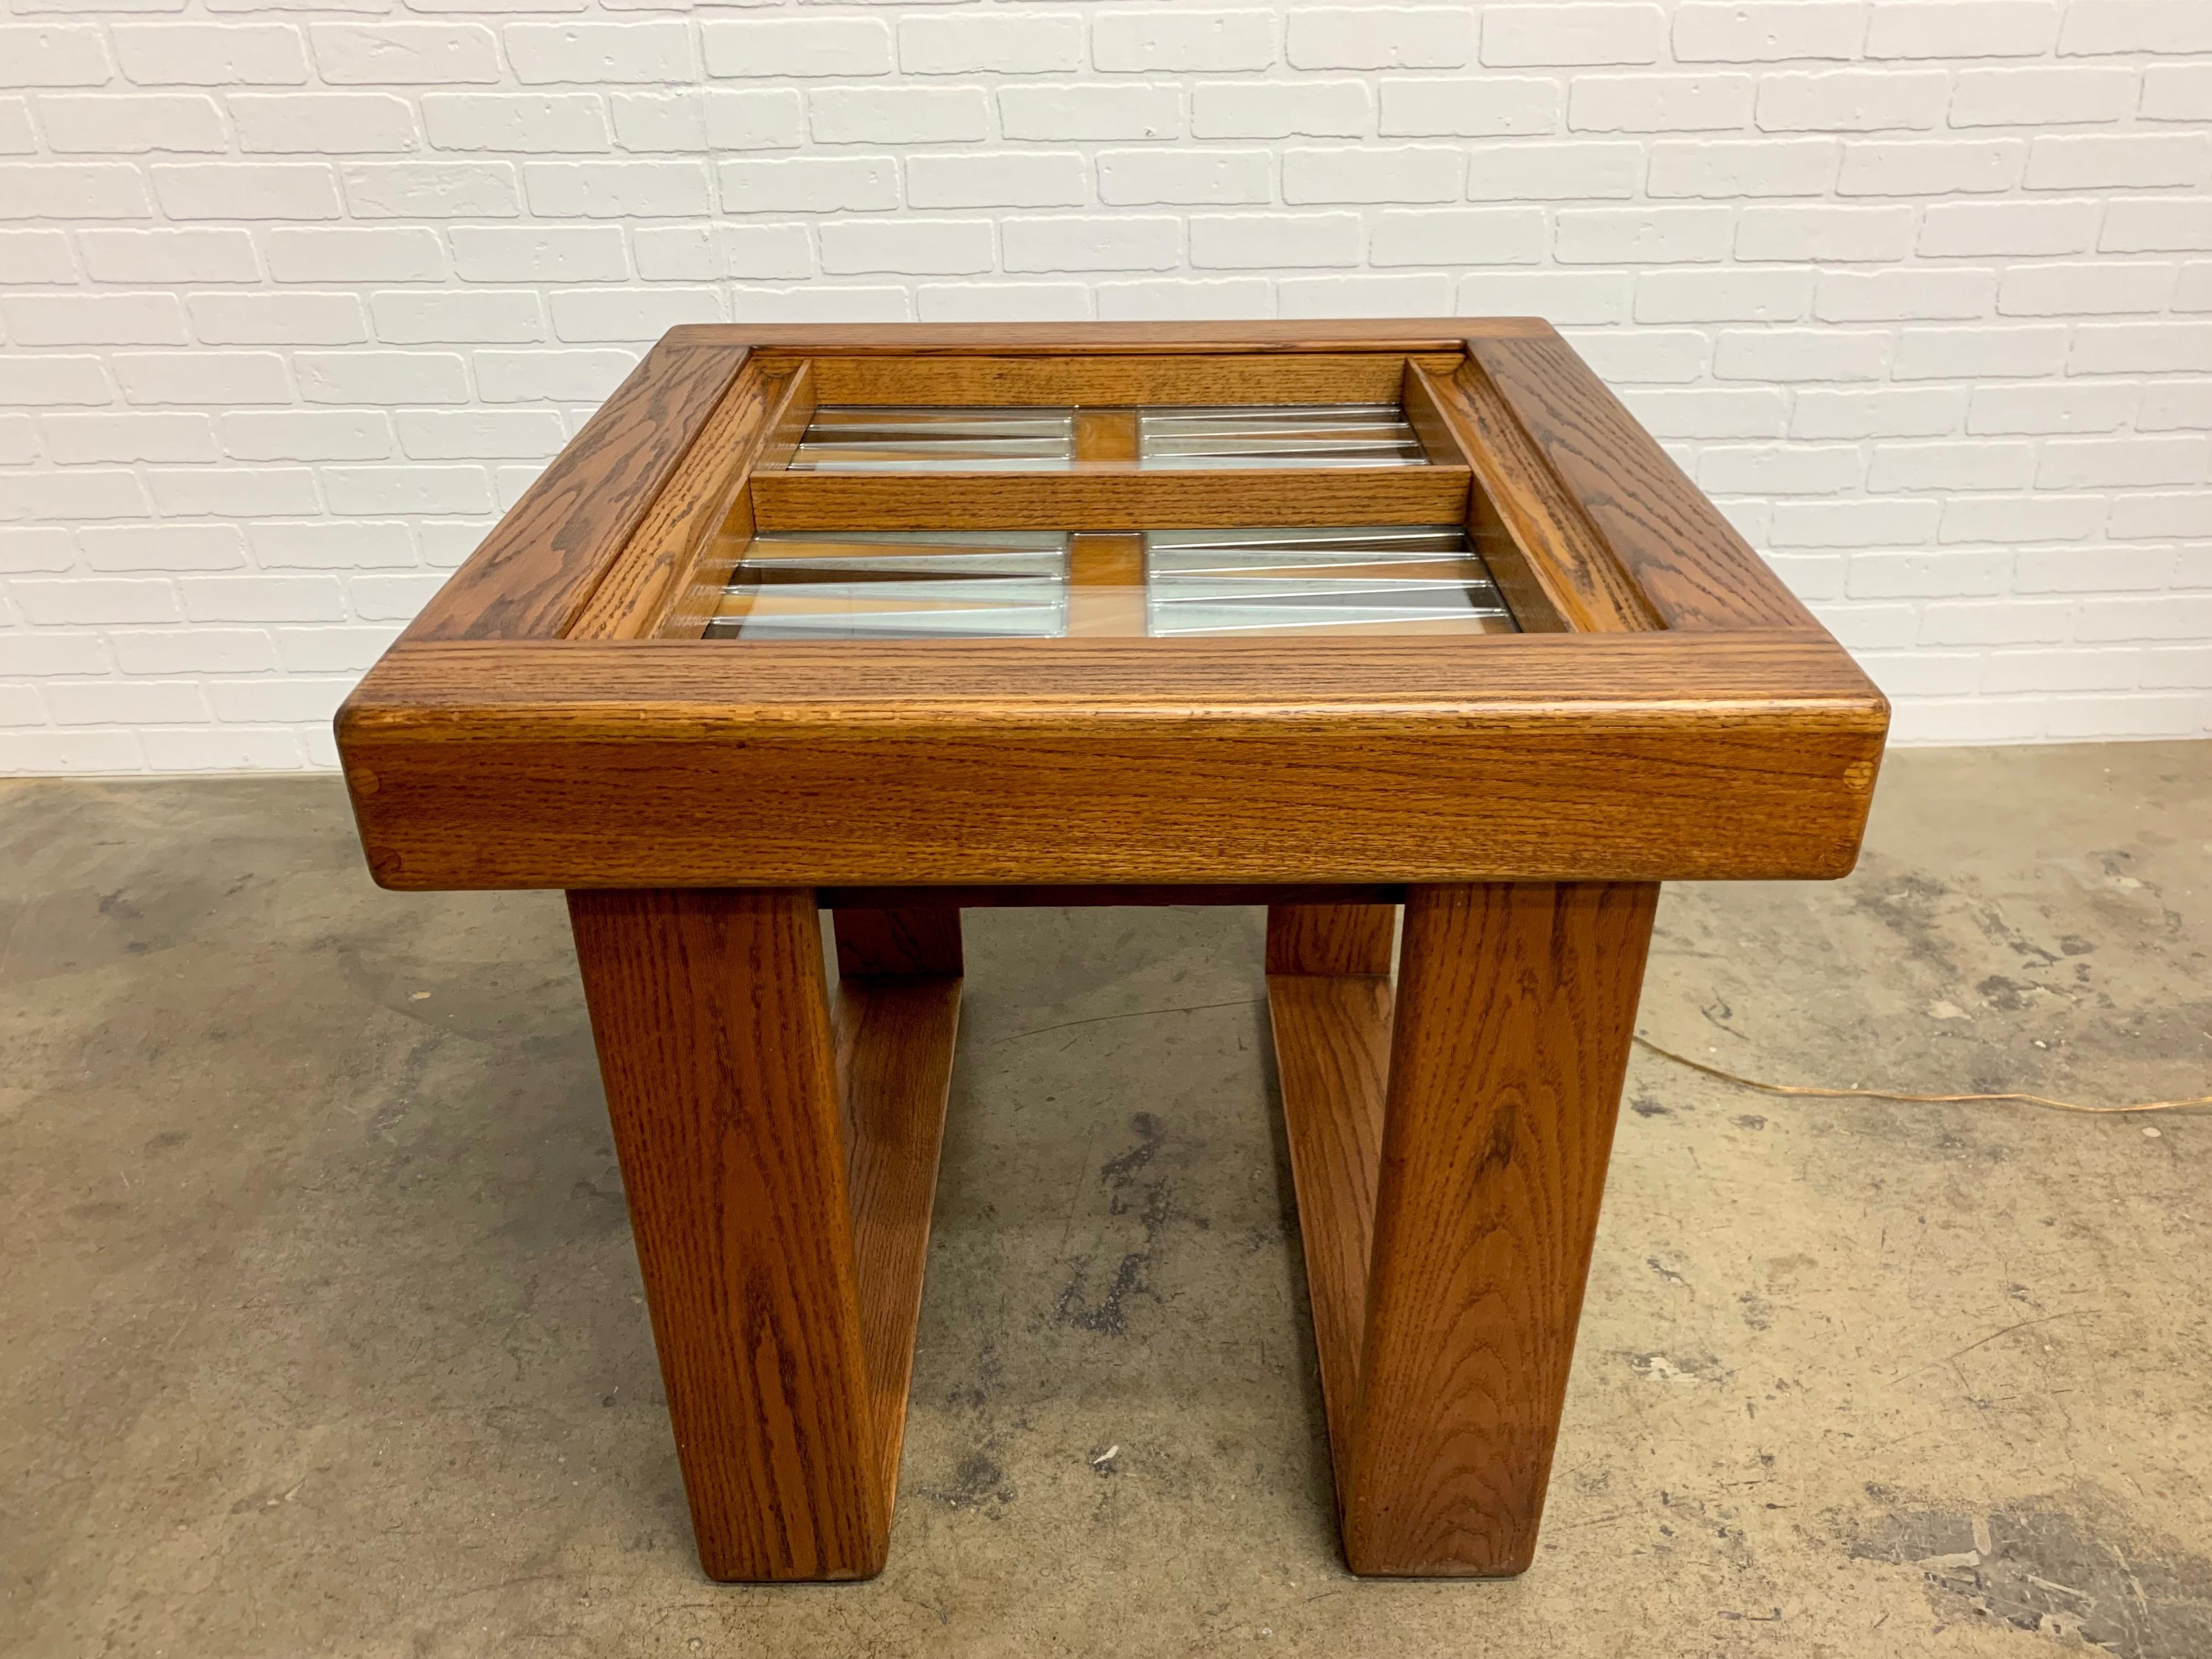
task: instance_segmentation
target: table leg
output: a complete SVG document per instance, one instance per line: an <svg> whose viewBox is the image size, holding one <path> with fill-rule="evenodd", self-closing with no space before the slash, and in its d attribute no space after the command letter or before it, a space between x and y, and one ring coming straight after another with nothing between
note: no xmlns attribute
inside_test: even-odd
<svg viewBox="0 0 2212 1659"><path fill-rule="evenodd" d="M868 1389L878 1429L884 1491L895 1495L957 1023L963 963L960 914L956 907L842 910L833 913L840 975L835 1024Z"/></svg>
<svg viewBox="0 0 2212 1659"><path fill-rule="evenodd" d="M876 1386L886 1366L868 1350L887 1334L911 1347L912 1320L872 1316L850 1193L848 1122L894 1119L896 1158L936 1165L934 1126L841 1098L833 1020L825 994L818 914L811 891L670 890L570 893L574 931L702 1565L721 1580L838 1579L871 1576L884 1561L903 1397L888 1407ZM846 1079L880 1075L866 1053L855 1053ZM925 1047L941 1047L949 1066L950 1035L931 1027ZM914 1247L910 1200L902 1248Z"/></svg>
<svg viewBox="0 0 2212 1659"><path fill-rule="evenodd" d="M1312 1054L1372 1055L1380 1044L1380 1003L1318 1005L1304 988L1270 979L1303 1228L1354 1240L1372 1226L1364 1274L1344 1262L1332 1284L1310 1271L1347 1561L1358 1573L1419 1576L1510 1576L1531 1562L1565 1387L1657 890L1650 884L1502 884L1409 889L1384 1083L1372 1063L1317 1064ZM1370 1165L1364 1150L1379 1131L1380 1150Z"/></svg>
<svg viewBox="0 0 2212 1659"><path fill-rule="evenodd" d="M1389 1063L1392 994L1389 975L1397 906L1283 903L1269 907L1266 957L1270 1012L1337 1491L1345 1491L1359 1399L1358 1376Z"/></svg>

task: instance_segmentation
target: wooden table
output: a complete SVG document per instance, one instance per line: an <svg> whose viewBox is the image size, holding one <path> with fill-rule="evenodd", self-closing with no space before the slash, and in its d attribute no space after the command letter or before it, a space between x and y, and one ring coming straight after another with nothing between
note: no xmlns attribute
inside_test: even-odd
<svg viewBox="0 0 2212 1659"><path fill-rule="evenodd" d="M1188 902L1267 904L1267 977L1347 1562L1361 1574L1512 1575L1532 1559L1660 881L1837 878L1854 861L1887 726L1881 695L1562 340L1540 321L1457 320L1185 325L678 328L663 338L369 674L337 717L339 746L370 868L393 889L565 888L702 1563L719 1580L853 1579L884 1565L957 1019L963 905ZM833 911L840 985L829 995L819 912Z"/></svg>

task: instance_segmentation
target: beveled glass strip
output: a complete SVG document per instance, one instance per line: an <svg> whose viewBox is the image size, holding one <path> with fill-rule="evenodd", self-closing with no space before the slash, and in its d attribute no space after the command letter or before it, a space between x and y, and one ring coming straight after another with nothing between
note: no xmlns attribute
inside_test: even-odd
<svg viewBox="0 0 2212 1659"><path fill-rule="evenodd" d="M1304 432L1240 434L1232 438L1180 434L1153 438L1147 453L1156 458L1180 455L1256 455L1271 459L1277 454L1306 453L1389 455L1415 448L1402 435L1389 432L1363 433L1334 429Z"/></svg>
<svg viewBox="0 0 2212 1659"><path fill-rule="evenodd" d="M1149 410L1140 413L1140 465L1157 470L1219 470L1255 466L1396 466L1428 465L1428 455L1399 407L1394 404Z"/></svg>
<svg viewBox="0 0 2212 1659"><path fill-rule="evenodd" d="M927 573L943 569L997 575L1065 575L1069 538L1056 532L933 532L830 531L762 532L746 544L732 576L732 586L741 584L747 575L802 566L834 569L869 568Z"/></svg>
<svg viewBox="0 0 2212 1659"><path fill-rule="evenodd" d="M1324 578L1304 581L1273 575L1179 577L1155 583L1156 603L1165 605L1188 603L1206 604L1247 599L1291 605L1373 603L1430 608L1456 608L1472 605L1503 608L1486 580L1459 579L1413 580L1363 577Z"/></svg>
<svg viewBox="0 0 2212 1659"><path fill-rule="evenodd" d="M817 408L787 467L794 471L883 471L945 470L1022 471L1065 470L1073 464L1073 410L832 405Z"/></svg>
<svg viewBox="0 0 2212 1659"><path fill-rule="evenodd" d="M887 530L849 529L759 532L747 544L744 557L777 556L783 550L866 550L897 555L902 550L1019 550L1065 554L1068 539L1066 532L1043 530Z"/></svg>
<svg viewBox="0 0 2212 1659"><path fill-rule="evenodd" d="M809 427L801 441L819 444L860 443L890 441L940 443L1051 442L1061 436L1066 422L1006 422L915 423L890 420L874 420L867 422Z"/></svg>
<svg viewBox="0 0 2212 1659"><path fill-rule="evenodd" d="M1273 420L1292 421L1397 421L1404 419L1401 407L1394 404L1346 404L1152 405L1140 411L1146 422L1167 427L1211 422L1249 422Z"/></svg>
<svg viewBox="0 0 2212 1659"><path fill-rule="evenodd" d="M1462 635L1516 631L1510 619L1499 613L1470 611L1455 613L1400 615L1377 610L1301 612L1272 611L1264 607L1240 606L1201 611L1181 610L1152 615L1150 634L1156 638L1176 638L1283 635Z"/></svg>
<svg viewBox="0 0 2212 1659"><path fill-rule="evenodd" d="M1153 451L1164 452L1177 447L1195 448L1297 444L1340 444L1350 447L1392 445L1405 442L1403 422L1368 423L1342 422L1246 423L1226 427L1200 423L1187 428L1153 426L1147 434Z"/></svg>
<svg viewBox="0 0 2212 1659"><path fill-rule="evenodd" d="M810 419L810 430L893 424L903 428L970 428L981 432L1032 431L1042 434L1067 428L1073 422L1073 408L1066 406L1040 409L957 406L834 405L818 405Z"/></svg>
<svg viewBox="0 0 2212 1659"><path fill-rule="evenodd" d="M1425 452L1399 450L1348 453L1340 451L1288 450L1278 452L1241 451L1224 454L1149 455L1141 465L1149 471L1237 471L1262 466L1304 469L1338 468L1417 467L1429 465Z"/></svg>
<svg viewBox="0 0 2212 1659"><path fill-rule="evenodd" d="M1179 580L1231 576L1249 579L1326 579L1356 575L1395 579L1472 579L1477 573L1464 553L1368 556L1355 551L1291 556L1263 551L1254 554L1171 554L1155 556L1149 568L1157 578Z"/></svg>
<svg viewBox="0 0 2212 1659"><path fill-rule="evenodd" d="M1029 606L1055 604L1062 591L1060 584L1051 578L910 578L878 580L842 580L766 584L744 592L748 617L769 611L793 612L812 610L937 611L981 607Z"/></svg>
<svg viewBox="0 0 2212 1659"><path fill-rule="evenodd" d="M824 641L910 638L1055 638L1065 633L1065 613L1060 608L1029 606L999 609L975 608L937 613L862 611L752 617L718 617L707 627L705 639Z"/></svg>
<svg viewBox="0 0 2212 1659"><path fill-rule="evenodd" d="M1055 636L1066 631L1068 537L1054 532L919 532L836 531L765 532L747 544L706 637L779 640L905 637Z"/></svg>
<svg viewBox="0 0 2212 1659"><path fill-rule="evenodd" d="M941 576L1060 579L1065 570L1065 562L1049 556L981 550L891 556L866 553L818 557L798 556L746 560L735 575L737 583L750 578L763 583L786 583L796 580L870 580L878 576L933 578Z"/></svg>
<svg viewBox="0 0 2212 1659"><path fill-rule="evenodd" d="M1154 635L1338 629L1364 631L1510 631L1515 627L1509 611L1463 531L1455 526L1372 527L1328 526L1218 531L1155 531L1146 536L1148 631Z"/></svg>
<svg viewBox="0 0 2212 1659"><path fill-rule="evenodd" d="M1025 455L1000 452L964 453L940 448L922 452L849 453L801 450L794 453L786 470L793 471L860 473L989 471L996 472L1048 472L1068 471L1072 464L1066 457L1054 454Z"/></svg>
<svg viewBox="0 0 2212 1659"><path fill-rule="evenodd" d="M1464 532L1460 526L1392 525L1314 527L1288 526L1240 526L1159 529L1146 532L1148 547L1154 551L1223 546L1273 546L1290 550L1306 548L1327 549L1430 545L1440 550L1458 550L1465 545Z"/></svg>

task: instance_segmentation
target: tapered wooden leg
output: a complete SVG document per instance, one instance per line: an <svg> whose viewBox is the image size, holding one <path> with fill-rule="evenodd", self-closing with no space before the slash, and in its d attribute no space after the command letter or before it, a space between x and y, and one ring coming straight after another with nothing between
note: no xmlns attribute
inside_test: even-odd
<svg viewBox="0 0 2212 1659"><path fill-rule="evenodd" d="M889 1343L909 1349L951 1041L943 995L920 1031L891 1019L882 1046L901 1053L889 1066L872 1039L885 1022L867 1006L848 1011L844 1086L823 970L819 918L811 892L687 890L572 892L572 922L701 1560L708 1576L729 1581L866 1577L884 1564L902 1418L905 1364L880 1352ZM892 1195L854 1217L858 1167L869 1195ZM896 1374L898 1398L884 1398L884 1378ZM864 1283L861 1261L879 1269Z"/></svg>
<svg viewBox="0 0 2212 1659"><path fill-rule="evenodd" d="M1381 1020L1376 998L1324 1000L1286 975L1269 981L1304 1230L1325 1227L1357 1250L1363 1209L1372 1215L1366 1270L1357 1290L1310 1271L1347 1561L1362 1574L1490 1577L1521 1572L1532 1559L1576 1331L1657 890L1652 884L1530 884L1413 888L1407 899L1385 1083L1374 1077ZM1328 1352L1356 1318L1357 1352ZM1364 1147L1379 1128L1380 1154L1370 1174Z"/></svg>

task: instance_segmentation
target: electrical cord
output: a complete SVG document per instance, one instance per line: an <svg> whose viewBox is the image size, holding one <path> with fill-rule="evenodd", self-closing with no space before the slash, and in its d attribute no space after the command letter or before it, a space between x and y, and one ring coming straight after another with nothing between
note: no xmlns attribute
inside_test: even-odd
<svg viewBox="0 0 2212 1659"><path fill-rule="evenodd" d="M1638 1035L1632 1039L1638 1046L1674 1063L1736 1085L1771 1095L1805 1097L1878 1099L1920 1103L1947 1103L2017 1102L2053 1109L2094 1115L2122 1115L2172 1111L2212 1106L2212 1095L2181 1099L2106 1105L2089 1104L2022 1092L1930 1094L1875 1089L1826 1087L1775 1084L1752 1079L1674 1052Z"/></svg>

